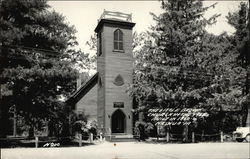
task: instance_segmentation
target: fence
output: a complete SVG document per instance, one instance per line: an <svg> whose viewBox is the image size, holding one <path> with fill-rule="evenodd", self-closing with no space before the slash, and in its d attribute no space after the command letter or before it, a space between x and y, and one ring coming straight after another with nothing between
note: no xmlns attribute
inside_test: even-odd
<svg viewBox="0 0 250 159"><path fill-rule="evenodd" d="M192 134L188 136L190 137L189 139L192 143L199 142L217 141L221 142L228 141L232 141L233 138L232 133L230 133L224 134L221 130L221 132L213 134L197 134L194 132L190 133ZM166 135L166 142L175 141L182 141L183 139L183 134L175 134L167 132Z"/></svg>
<svg viewBox="0 0 250 159"><path fill-rule="evenodd" d="M100 131L99 135L94 135L91 133L87 136L83 136L82 134L78 134L74 136L70 136L57 138L51 138L44 136L37 136L32 138L18 137L5 138L0 139L0 147L36 147L36 148L41 147L49 147L70 146L83 146L83 144L90 144L94 143L94 138L99 139L96 141L103 141L106 136L106 140L113 141L113 139L120 139L116 137L118 136L116 135L112 135L112 133L107 134L109 133L104 134ZM233 137L232 133L230 133L224 134L221 130L221 132L213 134L200 134L193 132L189 136L190 142L194 143L197 142L206 142L213 141L218 142L233 141ZM178 141L182 141L183 139L183 134L175 134L167 132L166 131L166 136L163 138L161 138L161 141L172 142ZM126 137L121 135L122 139L128 140L131 139L138 139L141 137L137 135L131 135ZM159 141L158 139L157 137L157 141Z"/></svg>
<svg viewBox="0 0 250 159"><path fill-rule="evenodd" d="M74 136L60 137L59 138L53 137L42 136L28 137L17 137L1 138L0 141L0 146L1 148L6 147L14 148L15 147L37 147L35 148L42 147L50 147L69 146L81 146L89 144L91 144L94 142L94 138L98 138L101 136L95 136L91 133L87 136L83 136L82 134L78 134Z"/></svg>

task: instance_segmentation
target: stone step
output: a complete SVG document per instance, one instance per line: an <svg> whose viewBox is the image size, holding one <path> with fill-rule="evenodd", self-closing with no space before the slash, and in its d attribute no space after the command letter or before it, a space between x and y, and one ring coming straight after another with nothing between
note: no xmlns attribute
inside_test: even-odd
<svg viewBox="0 0 250 159"><path fill-rule="evenodd" d="M134 135L123 135L118 134L114 135L110 135L112 136L108 135L106 136L105 139L106 141L113 142L129 142L136 141L136 139L132 136Z"/></svg>

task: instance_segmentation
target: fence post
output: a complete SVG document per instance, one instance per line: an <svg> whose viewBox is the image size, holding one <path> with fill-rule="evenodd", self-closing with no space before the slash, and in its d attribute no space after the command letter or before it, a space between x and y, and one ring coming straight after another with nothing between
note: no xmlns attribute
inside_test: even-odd
<svg viewBox="0 0 250 159"><path fill-rule="evenodd" d="M169 131L167 131L166 137L166 141L169 142Z"/></svg>
<svg viewBox="0 0 250 159"><path fill-rule="evenodd" d="M100 141L104 140L102 138L102 131L100 134Z"/></svg>
<svg viewBox="0 0 250 159"><path fill-rule="evenodd" d="M195 143L195 132L192 132L192 143Z"/></svg>
<svg viewBox="0 0 250 159"><path fill-rule="evenodd" d="M35 147L38 148L38 136L35 136Z"/></svg>
<svg viewBox="0 0 250 159"><path fill-rule="evenodd" d="M110 143L112 139L112 133L110 128L108 128L108 129L110 136Z"/></svg>
<svg viewBox="0 0 250 159"><path fill-rule="evenodd" d="M79 147L83 146L82 145L82 134L80 132L79 137Z"/></svg>
<svg viewBox="0 0 250 159"><path fill-rule="evenodd" d="M13 136L16 137L17 133L17 118L16 109L16 105L14 108L14 112L13 125Z"/></svg>
<svg viewBox="0 0 250 159"><path fill-rule="evenodd" d="M90 143L94 142L93 141L93 134L91 132L89 138L90 136Z"/></svg>
<svg viewBox="0 0 250 159"><path fill-rule="evenodd" d="M201 141L204 141L204 130L202 130Z"/></svg>
<svg viewBox="0 0 250 159"><path fill-rule="evenodd" d="M223 131L221 131L220 134L220 141L223 142Z"/></svg>

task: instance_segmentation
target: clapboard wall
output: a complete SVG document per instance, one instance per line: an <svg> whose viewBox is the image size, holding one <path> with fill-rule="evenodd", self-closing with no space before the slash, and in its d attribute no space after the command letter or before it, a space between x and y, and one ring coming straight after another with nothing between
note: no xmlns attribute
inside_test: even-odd
<svg viewBox="0 0 250 159"><path fill-rule="evenodd" d="M111 130L111 119L113 112L119 109L124 113L126 122L125 130L125 134L132 134L132 106L132 100L126 92L128 85L132 83L133 62L132 47L132 30L131 23L127 23L131 26L126 26L126 23L119 24L114 21L113 25L111 20L107 25L104 23L97 32L100 35L97 37L100 38L101 36L101 47L100 44L99 39L98 40L98 55L99 53L99 46L101 48L102 54L97 57L97 69L100 75L101 85L98 81L98 123L100 127L105 128L105 130ZM114 31L119 28L123 33L123 43L124 51L115 51L113 39L114 39ZM114 79L120 74L125 82L122 86L118 86L114 84ZM114 102L124 102L124 108L114 108Z"/></svg>

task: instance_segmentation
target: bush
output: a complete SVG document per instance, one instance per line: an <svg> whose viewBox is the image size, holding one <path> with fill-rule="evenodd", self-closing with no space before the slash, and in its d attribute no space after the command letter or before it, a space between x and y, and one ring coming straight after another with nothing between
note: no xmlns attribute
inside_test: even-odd
<svg viewBox="0 0 250 159"><path fill-rule="evenodd" d="M137 121L135 124L135 130L134 128L135 134L139 136L139 140L143 140L143 141L149 137L149 134L150 132L153 128L153 124L151 123L149 123Z"/></svg>

